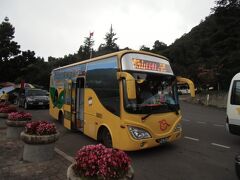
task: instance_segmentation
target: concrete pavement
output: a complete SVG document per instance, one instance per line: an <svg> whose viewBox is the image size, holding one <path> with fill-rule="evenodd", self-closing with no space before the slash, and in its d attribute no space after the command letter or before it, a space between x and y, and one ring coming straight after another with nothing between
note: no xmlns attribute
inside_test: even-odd
<svg viewBox="0 0 240 180"><path fill-rule="evenodd" d="M40 180L63 180L67 179L66 175L67 169L71 162L64 157L64 155L60 155L59 151L55 152L54 160L47 161L39 163L35 163L27 162L22 160L23 146L23 142L20 140L10 140L6 138L6 129L0 129L0 179L3 180Z"/></svg>

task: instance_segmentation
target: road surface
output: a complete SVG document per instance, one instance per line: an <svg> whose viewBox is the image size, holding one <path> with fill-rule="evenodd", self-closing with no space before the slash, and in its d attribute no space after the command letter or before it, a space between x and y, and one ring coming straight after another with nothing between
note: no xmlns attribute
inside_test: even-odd
<svg viewBox="0 0 240 180"><path fill-rule="evenodd" d="M237 153L239 153L240 141L240 137L229 134L225 128L225 110L212 107L208 107L199 105L191 104L181 101L181 109L183 116L183 122L182 120L184 134L182 138L176 142L162 146L145 150L128 153L132 160L136 180L237 180L237 178L234 167L234 158ZM72 132L64 128L59 124L57 122L57 127L60 131L61 135L60 139L56 144L57 148L70 156L74 156L78 149L87 144L97 144L97 141L91 139L79 132ZM34 119L42 120L43 119L51 119L47 110L40 109L40 110L33 109L28 111L33 114Z"/></svg>

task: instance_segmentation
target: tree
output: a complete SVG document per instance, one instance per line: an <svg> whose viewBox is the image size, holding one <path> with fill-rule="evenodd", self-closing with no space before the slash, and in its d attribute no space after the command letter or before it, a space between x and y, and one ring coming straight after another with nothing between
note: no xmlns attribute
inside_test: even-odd
<svg viewBox="0 0 240 180"><path fill-rule="evenodd" d="M150 48L144 45L143 44L140 48L141 51L144 51L151 52Z"/></svg>
<svg viewBox="0 0 240 180"><path fill-rule="evenodd" d="M52 67L50 63L44 62L44 58L36 57L35 52L30 50L24 51L20 51L20 46L17 42L13 41L15 30L15 28L9 23L9 19L6 17L0 25L0 82L3 81L20 82L23 78L27 82L44 86L48 88L49 80L49 75Z"/></svg>
<svg viewBox="0 0 240 180"><path fill-rule="evenodd" d="M239 19L240 15L240 11L239 0L220 0L216 2L215 11L207 17L197 26L192 28L192 30L178 39L165 50L164 50L162 54L169 58L175 73L175 74L188 77L201 87L208 85L219 87L222 90L228 90L231 79L237 72L240 72L240 63L239 56L240 38L240 23Z"/></svg>
<svg viewBox="0 0 240 180"><path fill-rule="evenodd" d="M6 16L4 20L0 25L0 81L8 81L13 79L15 75L15 72L13 71L9 71L9 70L13 64L12 63L10 60L14 59L20 52L19 48L21 47L16 43L18 42L13 41L15 30L15 29L9 22L9 20Z"/></svg>
<svg viewBox="0 0 240 180"><path fill-rule="evenodd" d="M216 6L210 10L213 10L211 11L217 13L221 13L222 11L235 8L239 8L240 6L240 0L219 0L215 1Z"/></svg>
<svg viewBox="0 0 240 180"><path fill-rule="evenodd" d="M41 58L37 58L38 60L34 63L32 63L26 66L21 69L21 75L15 80L17 81L21 81L19 80L24 79L25 81L26 82L47 88L49 87L49 82L50 74L52 69L48 62L43 62Z"/></svg>
<svg viewBox="0 0 240 180"><path fill-rule="evenodd" d="M218 8L219 7L226 7L224 8L228 7L226 8L231 7L239 7L240 3L240 0L219 0L215 2Z"/></svg>
<svg viewBox="0 0 240 180"><path fill-rule="evenodd" d="M9 81L13 82L17 80L21 81L20 80L22 79L27 80L26 77L27 73L31 73L29 71L27 72L24 71L24 67L25 68L30 65L33 65L37 63L41 63L44 62L44 59L39 57L35 57L35 52L33 51L28 50L26 51L21 51L23 52L19 55L13 58L8 61L4 62L5 66L5 69L3 69L2 78L1 76L2 81ZM33 80L36 76L32 76ZM37 73L35 70L34 73Z"/></svg>
<svg viewBox="0 0 240 180"><path fill-rule="evenodd" d="M18 55L20 52L20 46L16 43L18 42L13 41L15 30L15 29L9 22L9 20L6 16L4 20L0 25L0 61L6 61L13 57L14 56Z"/></svg>
<svg viewBox="0 0 240 180"><path fill-rule="evenodd" d="M77 54L78 54L79 57L81 57L81 60L89 59L92 55L94 53L92 47L94 44L94 40L92 38L93 34L91 32L89 37L85 37L84 44L85 45L81 45L79 49Z"/></svg>
<svg viewBox="0 0 240 180"><path fill-rule="evenodd" d="M114 32L111 24L110 31L107 33L106 34L104 40L105 38L105 44L101 44L98 49L98 55L109 54L107 53L115 52L119 51L119 46L114 42L119 38L114 37L116 36L116 32L115 34Z"/></svg>
<svg viewBox="0 0 240 180"><path fill-rule="evenodd" d="M167 49L168 46L164 43L159 41L160 40L156 40L154 43L153 47L152 52L160 54L160 53L166 49Z"/></svg>

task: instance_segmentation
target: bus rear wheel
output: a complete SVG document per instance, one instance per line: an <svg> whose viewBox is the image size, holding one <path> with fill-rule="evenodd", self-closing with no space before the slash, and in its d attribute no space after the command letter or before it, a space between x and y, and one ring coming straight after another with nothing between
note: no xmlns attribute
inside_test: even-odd
<svg viewBox="0 0 240 180"><path fill-rule="evenodd" d="M60 112L58 118L58 122L61 124L63 124L64 120L64 117L62 112Z"/></svg>
<svg viewBox="0 0 240 180"><path fill-rule="evenodd" d="M105 128L102 133L102 141L103 145L107 147L108 148L112 148L112 140L110 132Z"/></svg>

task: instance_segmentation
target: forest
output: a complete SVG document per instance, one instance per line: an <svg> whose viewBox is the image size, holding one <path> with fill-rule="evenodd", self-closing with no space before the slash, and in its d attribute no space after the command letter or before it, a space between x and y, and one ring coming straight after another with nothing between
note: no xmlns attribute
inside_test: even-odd
<svg viewBox="0 0 240 180"><path fill-rule="evenodd" d="M147 51L166 56L170 62L176 75L187 77L193 80L198 89L205 89L213 86L215 90L228 90L231 79L236 73L240 72L240 0L219 0L215 2L215 7L211 8L211 13L188 33L184 34L168 46L163 42L159 40L155 41L152 47L142 45L139 50ZM90 55L94 57L131 48L127 47L120 49L117 43L116 35L111 24L109 31L105 35L103 43L99 45L98 49L92 49L94 42L93 36L86 37L83 43L76 52L58 58L50 56L47 60L41 57L36 57L34 50L21 51L21 47L18 43L14 41L15 28L10 22L9 18L7 16L0 25L0 82L13 82L18 83L22 80L29 83L38 85L43 88L47 89L49 85L49 77L52 69L69 64L89 59Z"/></svg>

